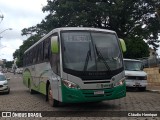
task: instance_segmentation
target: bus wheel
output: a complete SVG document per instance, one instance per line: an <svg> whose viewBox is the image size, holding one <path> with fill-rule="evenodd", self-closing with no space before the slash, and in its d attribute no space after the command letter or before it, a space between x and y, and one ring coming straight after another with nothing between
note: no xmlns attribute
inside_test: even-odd
<svg viewBox="0 0 160 120"><path fill-rule="evenodd" d="M59 101L58 101L54 99L53 99L51 87L49 84L47 92L48 92L48 93L47 97L48 95L48 100L49 104L53 107L57 107L59 105Z"/></svg>
<svg viewBox="0 0 160 120"><path fill-rule="evenodd" d="M31 89L31 84L29 80L28 86L30 94L34 94L35 92L35 91Z"/></svg>

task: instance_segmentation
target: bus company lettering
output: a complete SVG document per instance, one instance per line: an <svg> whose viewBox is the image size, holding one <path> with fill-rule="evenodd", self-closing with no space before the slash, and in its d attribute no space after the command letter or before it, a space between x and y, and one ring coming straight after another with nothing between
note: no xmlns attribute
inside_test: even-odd
<svg viewBox="0 0 160 120"><path fill-rule="evenodd" d="M108 88L112 87L112 84L97 84L97 88Z"/></svg>

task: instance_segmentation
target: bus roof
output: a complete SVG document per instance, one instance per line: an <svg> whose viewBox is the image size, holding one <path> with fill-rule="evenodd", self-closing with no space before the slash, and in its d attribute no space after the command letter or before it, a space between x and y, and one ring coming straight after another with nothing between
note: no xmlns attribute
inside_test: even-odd
<svg viewBox="0 0 160 120"><path fill-rule="evenodd" d="M131 59L122 59L125 61L134 61L141 62L141 60Z"/></svg>
<svg viewBox="0 0 160 120"><path fill-rule="evenodd" d="M90 31L88 30L94 31L98 31L111 32L116 33L114 31L103 29L98 28L86 27L63 27L59 28L55 28L59 30L59 31L68 30L87 30ZM53 30L54 30L54 29L53 28Z"/></svg>
<svg viewBox="0 0 160 120"><path fill-rule="evenodd" d="M103 29L97 28L83 27L60 27L62 28L58 28L54 29L47 34L34 44L23 53L25 53L31 49L39 43L45 39L49 36L56 32L65 31L69 30L67 31L80 30L93 31L106 32L113 33L117 33L115 31Z"/></svg>

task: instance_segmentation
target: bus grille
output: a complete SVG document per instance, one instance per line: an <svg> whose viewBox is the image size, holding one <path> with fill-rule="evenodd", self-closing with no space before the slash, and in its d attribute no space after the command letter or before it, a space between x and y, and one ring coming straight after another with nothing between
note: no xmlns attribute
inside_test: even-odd
<svg viewBox="0 0 160 120"><path fill-rule="evenodd" d="M4 86L2 85L0 85L0 88Z"/></svg>
<svg viewBox="0 0 160 120"><path fill-rule="evenodd" d="M102 83L110 83L110 80L106 81L84 81L84 84L89 84Z"/></svg>
<svg viewBox="0 0 160 120"><path fill-rule="evenodd" d="M112 91L108 91L107 89L107 91L103 90L98 90L100 89L96 90L88 90L90 91L86 90L83 90L83 95L88 98L91 97L89 98L93 97L91 98L96 97L100 97L111 96L113 92L113 89ZM96 91L104 91L104 94L100 94L96 95L93 93Z"/></svg>
<svg viewBox="0 0 160 120"><path fill-rule="evenodd" d="M145 80L147 78L143 76L126 76L126 79L139 80Z"/></svg>

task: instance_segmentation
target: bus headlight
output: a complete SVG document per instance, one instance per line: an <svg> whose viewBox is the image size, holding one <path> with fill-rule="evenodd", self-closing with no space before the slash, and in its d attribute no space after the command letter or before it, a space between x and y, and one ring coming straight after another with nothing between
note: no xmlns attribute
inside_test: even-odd
<svg viewBox="0 0 160 120"><path fill-rule="evenodd" d="M125 80L125 78L124 78L119 81L115 83L115 86L119 86L124 84Z"/></svg>
<svg viewBox="0 0 160 120"><path fill-rule="evenodd" d="M80 89L80 87L76 84L67 80L62 80L62 82L66 87L76 89Z"/></svg>

